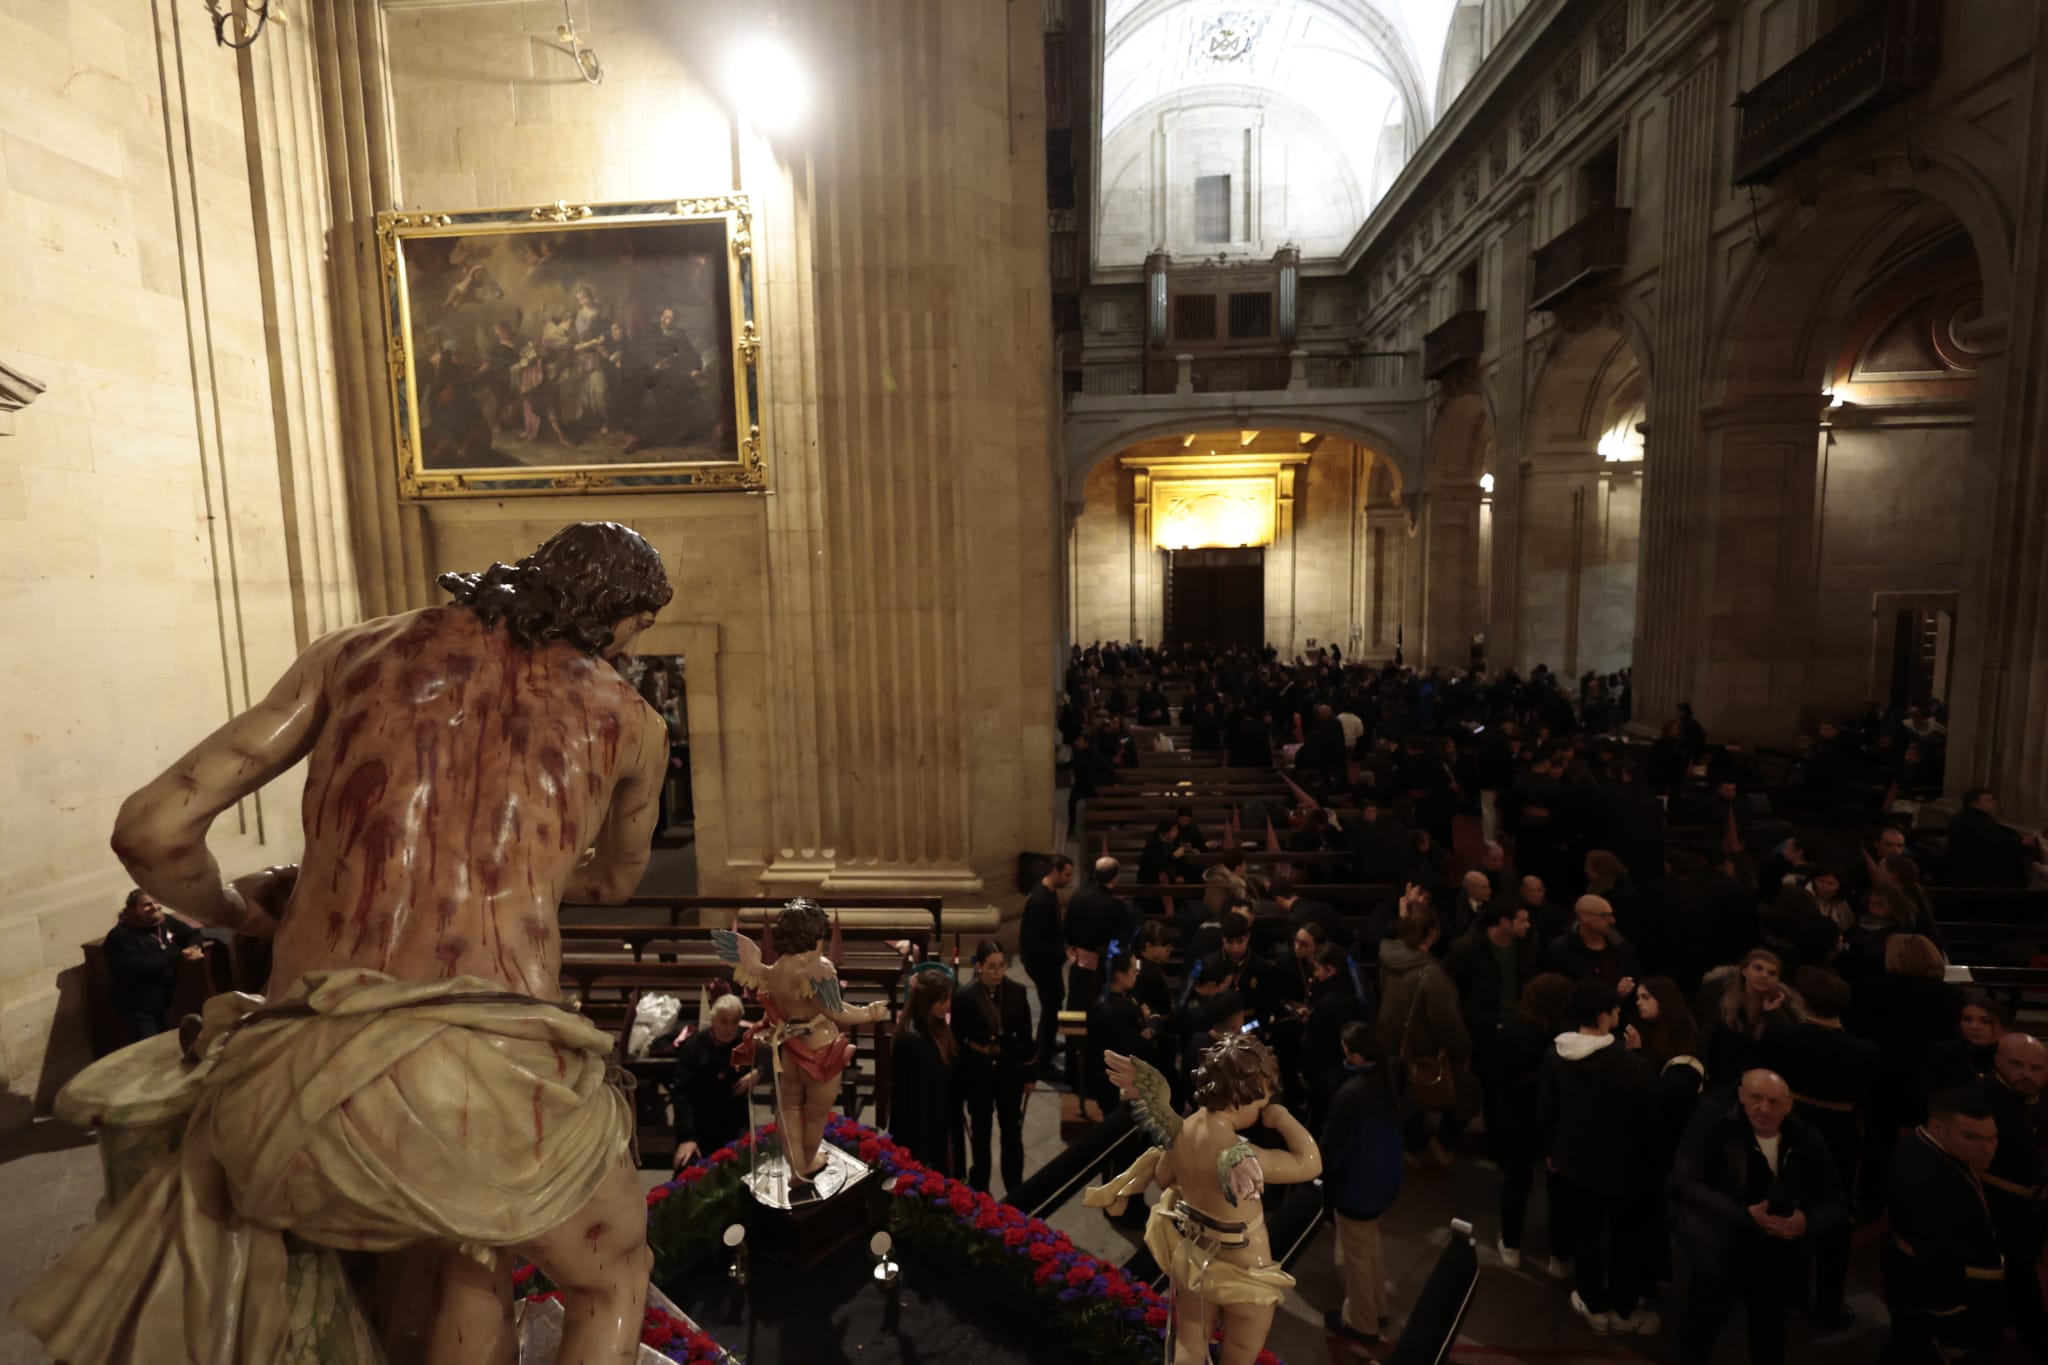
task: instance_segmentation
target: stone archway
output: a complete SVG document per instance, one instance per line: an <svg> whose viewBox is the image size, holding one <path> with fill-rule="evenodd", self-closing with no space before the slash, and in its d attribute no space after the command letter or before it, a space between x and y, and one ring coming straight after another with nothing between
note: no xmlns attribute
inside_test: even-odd
<svg viewBox="0 0 2048 1365"><path fill-rule="evenodd" d="M1485 397L1475 388L1446 390L1432 428L1422 489L1413 501L1420 544L1420 664L1468 667L1475 638L1483 633L1489 620L1491 518L1490 477L1494 452L1493 422Z"/></svg>
<svg viewBox="0 0 2048 1365"><path fill-rule="evenodd" d="M1630 665L1633 657L1641 538L1642 480L1645 463L1646 378L1634 347L1619 325L1604 320L1555 334L1531 385L1524 452L1518 473L1516 507L1518 666L1526 669L1542 662L1568 678L1590 671L1608 674Z"/></svg>
<svg viewBox="0 0 2048 1365"><path fill-rule="evenodd" d="M1996 538L1995 456L1983 449L1986 416L1996 430L1997 363L1981 311L1960 311L1957 298L1996 298L2009 264L1966 178L1936 167L1901 176L1910 181L1789 210L1771 225L1769 253L1740 281L1708 354L1711 401L1704 411L1708 509L1692 562L1698 638L1712 643L1691 673L1692 696L1710 727L1760 741L1785 740L1818 720L1891 698L1890 616L1938 603L1947 611L1942 672L1962 684L1951 731L1975 745L1983 736L1966 718L1996 710L2000 680L1979 670L2004 613L2001 596L1984 590ZM1948 765L1952 781L1988 771L1981 746L1974 758Z"/></svg>

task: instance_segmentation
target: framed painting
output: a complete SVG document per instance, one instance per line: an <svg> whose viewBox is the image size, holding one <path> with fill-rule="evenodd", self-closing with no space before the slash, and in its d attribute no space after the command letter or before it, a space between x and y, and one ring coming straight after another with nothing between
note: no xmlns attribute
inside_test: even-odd
<svg viewBox="0 0 2048 1365"><path fill-rule="evenodd" d="M743 490L765 488L749 210L744 195L654 203L543 206L531 209L379 214L377 232L387 304L387 356L401 495L410 498L630 491Z"/></svg>

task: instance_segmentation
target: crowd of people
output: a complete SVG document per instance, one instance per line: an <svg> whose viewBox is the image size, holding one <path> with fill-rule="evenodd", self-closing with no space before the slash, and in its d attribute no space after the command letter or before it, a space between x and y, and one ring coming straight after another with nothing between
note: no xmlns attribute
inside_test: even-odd
<svg viewBox="0 0 2048 1365"><path fill-rule="evenodd" d="M2039 839L2001 824L1994 792L1969 790L1941 848L1883 816L1939 789L1941 708L1931 701L1823 726L1791 770L1767 782L1756 755L1709 739L1686 707L1646 746L1622 740L1629 680L1430 671L1344 663L1334 649L1286 662L1265 651L1076 650L1061 722L1080 803L1115 780L1158 726L1188 726L1192 748L1225 750L1231 767L1284 767L1299 790L1241 821L1262 842L1270 819L1288 851L1340 854L1262 881L1227 831L1204 830L1186 807L1152 829L1134 876L1105 856L1061 912L1072 865L1057 859L1026 906L1022 956L1040 1002L1039 1075L1051 1075L1049 1019L1060 1003L1088 1013L1075 1088L1113 1107L1100 1059L1109 1050L1148 1056L1180 1084L1204 1046L1235 1031L1256 1030L1282 1059L1288 1098L1342 1157L1326 1178L1348 1296L1327 1318L1332 1333L1372 1342L1389 1320L1369 1226L1397 1198L1403 1177L1477 1155L1499 1172L1492 1242L1510 1269L1534 1246L1594 1332L1636 1335L1661 1331L1660 1303L1676 1303L1678 1358L1705 1362L1741 1304L1751 1359L1783 1360L1794 1314L1820 1335L1854 1325L1843 1300L1855 1230L1885 1228L1882 1285L1891 1316L1888 1361L1993 1360L2010 1331L2033 1359L2048 1359L2039 1277L2048 1163L2048 1046L2014 1027L2005 1001L1952 986L1928 888L2040 885ZM1395 887L1369 914L1345 914L1316 899L1318 881ZM1830 847L1769 823L1790 809L1809 827L1846 826ZM1456 853L1459 816L1480 827L1475 856ZM1200 882L1202 896L1147 897L1148 887Z"/></svg>

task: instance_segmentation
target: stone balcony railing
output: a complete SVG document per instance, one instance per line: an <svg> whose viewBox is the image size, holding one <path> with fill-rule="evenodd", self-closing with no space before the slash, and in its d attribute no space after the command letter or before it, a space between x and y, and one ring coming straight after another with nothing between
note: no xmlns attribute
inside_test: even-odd
<svg viewBox="0 0 2048 1365"><path fill-rule="evenodd" d="M1355 352L1321 356L1298 348L1292 352L1241 356L1198 356L1186 354L1142 360L1084 361L1078 390L1070 397L1111 398L1167 395L1361 390L1396 391L1406 387L1410 358L1406 352Z"/></svg>

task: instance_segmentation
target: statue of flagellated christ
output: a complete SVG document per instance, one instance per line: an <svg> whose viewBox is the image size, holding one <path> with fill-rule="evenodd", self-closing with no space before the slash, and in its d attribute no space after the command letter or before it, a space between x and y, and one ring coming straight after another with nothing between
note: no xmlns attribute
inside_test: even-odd
<svg viewBox="0 0 2048 1365"><path fill-rule="evenodd" d="M286 1235L345 1250L387 1251L379 1328L394 1359L509 1364L516 1353L510 1277L514 1255L534 1262L565 1295L564 1364L607 1365L636 1358L650 1265L641 1187L627 1159L631 1106L605 1076L613 1039L558 1001L561 901L622 902L645 870L669 751L664 724L614 667L673 595L658 555L639 534L613 523L569 525L518 563L441 578L453 602L344 629L312 644L271 691L126 801L113 849L142 889L196 921L274 939L266 997L216 996L197 1041L199 1097L180 1150L153 1169L13 1310L61 1361L269 1365L284 1348ZM225 883L205 840L213 819L305 758L303 864Z"/></svg>

